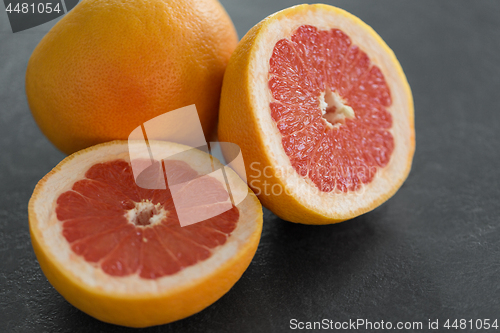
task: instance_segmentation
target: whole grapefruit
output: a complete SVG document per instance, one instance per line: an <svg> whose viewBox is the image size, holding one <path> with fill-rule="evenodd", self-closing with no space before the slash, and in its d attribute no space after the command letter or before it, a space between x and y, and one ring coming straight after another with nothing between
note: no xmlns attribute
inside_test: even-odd
<svg viewBox="0 0 500 333"><path fill-rule="evenodd" d="M128 1L106 0L84 0L56 24L41 41L35 49L29 61L26 74L26 91L30 109L41 130L56 147L68 154L93 145L115 139L127 139L132 130L151 118L187 105L195 104L207 139L213 135L216 129L220 92L224 72L230 56L237 43L237 35L231 20L218 0L132 0Z"/></svg>

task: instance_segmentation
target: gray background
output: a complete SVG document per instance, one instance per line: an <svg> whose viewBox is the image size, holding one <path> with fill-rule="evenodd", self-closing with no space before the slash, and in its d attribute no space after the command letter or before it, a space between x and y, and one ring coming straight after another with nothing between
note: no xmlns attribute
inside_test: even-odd
<svg viewBox="0 0 500 333"><path fill-rule="evenodd" d="M361 318L377 321L420 321L454 319L500 318L500 202L500 134L499 84L500 78L500 1L410 1L392 0L364 1L328 1L353 13L373 27L396 53L407 75L415 99L417 146L412 172L400 191L384 205L367 214L345 223L321 227L298 225L283 221L264 209L265 224L261 242L254 260L239 282L220 300L199 314L173 324L144 330L152 332L196 331L265 332L289 331L289 319L312 321L327 318L340 321ZM1 7L0 12L0 295L0 331L15 332L39 331L58 332L120 331L122 328L97 321L68 304L48 283L41 271L32 250L28 229L27 204L35 184L64 157L39 131L29 112L24 91L24 75L28 59L33 49L54 22L15 34L11 32L5 12ZM222 0L241 36L265 16L296 3L292 1Z"/></svg>

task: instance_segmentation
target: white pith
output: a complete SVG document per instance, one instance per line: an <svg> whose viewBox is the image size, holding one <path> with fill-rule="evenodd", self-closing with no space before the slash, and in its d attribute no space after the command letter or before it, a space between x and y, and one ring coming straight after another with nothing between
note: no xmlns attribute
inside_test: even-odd
<svg viewBox="0 0 500 333"><path fill-rule="evenodd" d="M327 90L321 93L319 97L319 102L322 115L328 128L339 128L345 121L345 119L351 119L355 117L354 110L344 102L337 92L331 91L328 87ZM333 112L327 112L327 109L331 108L332 107L336 110Z"/></svg>
<svg viewBox="0 0 500 333"><path fill-rule="evenodd" d="M413 150L413 111L408 102L412 100L411 93L400 68L395 66L396 57L382 46L383 42L369 27L358 19L338 9L326 11L310 5L309 9L274 17L259 33L254 43L249 66L250 98L260 131L263 135L263 142L272 165L277 169L276 173L286 186L285 191L294 197L304 206L335 219L348 219L361 210L366 211L366 207L371 207L382 198L390 196L406 177L408 170L408 160L412 158ZM301 25L310 25L322 30L340 29L351 38L352 43L368 54L372 63L380 68L391 91L392 105L387 109L392 115L393 125L390 131L395 139L395 147L388 165L377 172L372 182L363 186L357 191L342 192L338 191L322 192L312 182L309 178L300 176L293 168L281 142L282 137L274 121L271 117L270 103L274 100L268 87L270 59L275 45L280 39L289 38Z"/></svg>
<svg viewBox="0 0 500 333"><path fill-rule="evenodd" d="M135 294L143 294L160 293L169 289L187 286L216 271L227 261L234 257L245 244L258 227L256 221L259 217L255 212L256 199L253 193L249 192L246 183L242 181L236 173L226 168L226 175L232 185L231 192L248 193L246 199L237 206L240 213L240 218L236 228L227 239L225 244L211 250L212 254L208 259L183 269L176 274L155 279L142 279L136 274L124 277L109 276L98 265L88 262L71 250L70 245L62 234L62 224L57 218L55 212L56 201L60 194L70 189L75 181L83 178L86 171L93 165L97 163L118 159L128 160L128 147L126 143L103 146L97 150L73 156L61 166L58 172L52 174L42 186L33 207L36 217L36 222L31 225L32 231L36 236L42 247L58 266L70 274L72 278L89 287L112 293ZM207 173L207 164L202 162L208 157L206 153L178 144L150 141L150 145L155 148L155 158L160 159L164 156L170 156L190 149L189 154L181 154L177 159L185 161L195 170L200 173ZM143 153L145 158L149 158L149 153L142 150L143 145L129 142L129 147ZM217 175L213 177L225 184L224 178ZM212 159L216 166L222 166L216 158ZM128 218L133 218L134 212L128 211ZM151 223L158 223L153 217Z"/></svg>
<svg viewBox="0 0 500 333"><path fill-rule="evenodd" d="M164 209L160 203L155 205L148 200L143 200L143 201L136 203L136 207L126 212L126 217L129 222L137 226L140 225L136 222L139 217L141 213L153 211L153 216L148 220L148 224L142 227L147 227L156 225L161 223L163 219L167 216L169 212Z"/></svg>

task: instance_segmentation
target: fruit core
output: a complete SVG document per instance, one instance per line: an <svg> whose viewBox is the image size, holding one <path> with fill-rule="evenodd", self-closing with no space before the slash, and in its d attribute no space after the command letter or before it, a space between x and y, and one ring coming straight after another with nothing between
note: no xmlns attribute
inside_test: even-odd
<svg viewBox="0 0 500 333"><path fill-rule="evenodd" d="M342 124L345 123L345 119L351 119L355 117L354 110L343 101L341 97L335 92L327 88L325 92L321 93L319 99L320 107L322 112L322 116L326 121L328 128L338 127Z"/></svg>
<svg viewBox="0 0 500 333"><path fill-rule="evenodd" d="M351 41L350 37L338 29L322 30L310 25L302 25L290 37L279 40L275 45L269 63L270 67L268 84L272 97L270 103L270 112L280 134L283 148L292 166L299 175L309 180L321 191L343 193L359 190L362 186L373 181L376 174L389 163L395 144L391 131L392 125L392 115L387 109L392 105L391 92L383 74L379 67L372 63L368 55Z"/></svg>
<svg viewBox="0 0 500 333"><path fill-rule="evenodd" d="M70 190L64 192L58 197L55 210L57 220L61 223L62 235L68 242L72 251L77 255L109 275L118 277L136 274L141 278L152 279L174 274L185 268L207 259L211 256L215 248L225 243L239 221L239 210L235 206L219 215L198 223L181 227L167 182L163 179L166 189L145 189L138 186L135 181L130 162L120 159L96 164L89 168L82 179L75 182ZM199 174L186 163L181 161L165 161L163 166L169 169L169 174L177 184L192 181ZM227 193L220 183L218 188L212 181L208 192L202 189L204 183L199 182L197 186L199 191L215 197ZM183 192L179 194L186 196L200 195L199 193Z"/></svg>
<svg viewBox="0 0 500 333"><path fill-rule="evenodd" d="M143 200L135 204L135 208L129 210L126 214L129 221L136 226L143 226L143 227L156 225L166 218L168 211L166 211L160 203L155 204L149 200Z"/></svg>

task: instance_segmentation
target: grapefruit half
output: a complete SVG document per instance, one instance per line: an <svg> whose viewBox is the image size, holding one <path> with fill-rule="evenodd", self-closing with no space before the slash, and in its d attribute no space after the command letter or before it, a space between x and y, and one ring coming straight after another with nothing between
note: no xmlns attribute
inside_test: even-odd
<svg viewBox="0 0 500 333"><path fill-rule="evenodd" d="M343 10L327 5L318 4L294 6L269 16L250 30L238 45L231 58L224 77L219 118L219 140L237 143L242 149L249 184L264 205L284 220L309 224L327 224L347 220L371 210L385 201L397 191L409 174L415 147L413 99L410 88L400 65L393 52L373 29L356 17Z"/></svg>
<svg viewBox="0 0 500 333"><path fill-rule="evenodd" d="M236 173L226 169L226 176L231 185L231 193L249 193L242 202L219 215L198 223L181 228L168 184L162 189L145 189L137 186L132 172L129 149L136 149L133 162L139 162L144 152L144 159L149 159L148 150L140 152L142 145L138 142L115 141L87 148L66 158L38 183L29 203L29 219L32 244L41 268L49 281L71 304L99 320L124 326L141 327L168 323L186 317L202 310L224 295L236 282L247 268L257 249L262 228L262 208L258 200ZM199 174L206 174L206 165L199 162L207 157L206 153L179 144L149 141L149 145L157 154L176 155L176 160L164 161L163 168L170 168L169 173L179 180L194 179ZM198 193L186 192L183 196L195 196L202 192L220 202L227 201L228 195L223 186L224 180L209 175L199 179L211 178L209 194L201 188L203 184L197 184ZM220 162L213 158L214 167L221 167Z"/></svg>

